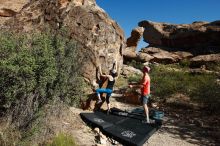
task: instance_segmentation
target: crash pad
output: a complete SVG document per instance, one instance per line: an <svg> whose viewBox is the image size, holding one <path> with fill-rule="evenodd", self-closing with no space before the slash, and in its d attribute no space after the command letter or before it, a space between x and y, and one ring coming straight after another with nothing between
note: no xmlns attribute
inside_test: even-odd
<svg viewBox="0 0 220 146"><path fill-rule="evenodd" d="M84 122L88 124L90 127L94 128L98 127L101 131L104 134L108 137L109 137L119 142L124 145L135 146L140 146L144 144L150 137L153 133L154 133L160 128L161 124L158 124L158 122L150 124L144 123L142 122L144 118L143 114L141 113L130 112L124 111L121 110L116 108L112 108L110 114L108 115L107 116L106 111L98 111L91 113L80 113L80 115Z"/></svg>

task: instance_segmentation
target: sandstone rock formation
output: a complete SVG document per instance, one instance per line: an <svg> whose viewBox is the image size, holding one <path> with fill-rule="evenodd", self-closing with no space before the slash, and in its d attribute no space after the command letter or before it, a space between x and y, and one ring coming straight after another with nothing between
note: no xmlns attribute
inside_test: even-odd
<svg viewBox="0 0 220 146"><path fill-rule="evenodd" d="M143 35L144 30L143 27L138 27L134 29L133 29L131 33L131 36L127 39L126 44L126 48L123 52L123 54L125 61L138 60L138 53L137 55L136 50L138 43L142 37Z"/></svg>
<svg viewBox="0 0 220 146"><path fill-rule="evenodd" d="M21 32L39 31L43 31L44 29L49 27L50 29L57 30L64 27L68 29L69 37L77 41L79 46L80 50L86 59L82 64L82 72L85 78L89 80L91 84L96 78L96 68L101 65L104 72L108 73L109 69L112 68L113 62L117 61L119 70L122 65L122 52L125 46L124 34L123 31L116 22L109 18L109 16L101 8L97 6L95 0L71 0L73 1L65 0L32 0L14 17L4 23L5 28Z"/></svg>
<svg viewBox="0 0 220 146"><path fill-rule="evenodd" d="M16 12L10 9L2 8L0 11L0 16L3 17L11 17L15 15L16 13Z"/></svg>
<svg viewBox="0 0 220 146"><path fill-rule="evenodd" d="M220 51L219 47L220 45L220 21L210 22L212 23L204 22L195 22L191 24L178 24L180 25L164 23L159 23L148 21L141 21L140 23L139 21L139 26L145 28L143 36L145 41L151 46L160 46L167 47L174 50L176 49L180 50L181 49L185 51L188 51L196 55L201 54L206 54L212 52L219 53Z"/></svg>
<svg viewBox="0 0 220 146"><path fill-rule="evenodd" d="M138 43L142 37L143 35L144 30L143 27L138 27L134 29L133 29L131 33L131 35L127 40L126 44L127 44L126 50L134 52L136 51L136 46L137 48Z"/></svg>
<svg viewBox="0 0 220 146"><path fill-rule="evenodd" d="M143 37L145 42L149 43L148 47L144 48L138 53L134 53L134 51L140 38L136 36L141 36L141 32L134 29L131 34L136 34L127 39L127 44L128 46L125 51L124 55L125 60L130 60L132 59L137 61L146 62L170 63L176 63L182 60L188 60L194 66L199 66L206 63L211 62L220 63L219 59L220 49L220 21L215 21L210 23L206 22L195 22L191 24L176 24L160 23L148 21L139 21L139 27L144 27Z"/></svg>
<svg viewBox="0 0 220 146"><path fill-rule="evenodd" d="M24 5L28 3L31 0L0 0L0 25L2 25L5 21L9 19L8 17L12 17L13 16L22 9Z"/></svg>
<svg viewBox="0 0 220 146"><path fill-rule="evenodd" d="M138 55L137 54L135 51L132 51L126 48L124 52L123 51L124 60L129 61L133 60L137 60Z"/></svg>
<svg viewBox="0 0 220 146"><path fill-rule="evenodd" d="M220 64L220 54L209 54L207 55L199 55L190 59L190 63L191 61L192 65L197 66L201 65L199 66L201 66L207 63Z"/></svg>
<svg viewBox="0 0 220 146"><path fill-rule="evenodd" d="M143 72L142 74L142 71L131 66L125 65L123 65L122 69L122 73L121 74L126 77L128 77L134 75L134 74L142 76Z"/></svg>
<svg viewBox="0 0 220 146"><path fill-rule="evenodd" d="M178 51L172 52L166 51L166 49L154 47L146 47L148 48L144 48L140 51L140 55L138 56L142 56L145 55L145 57L147 53L148 57L149 58L142 60L144 59L139 59L143 61L141 62L155 61L153 62L163 63L167 63L165 64L171 63L175 63L185 59L188 59L194 56L191 53L182 51Z"/></svg>

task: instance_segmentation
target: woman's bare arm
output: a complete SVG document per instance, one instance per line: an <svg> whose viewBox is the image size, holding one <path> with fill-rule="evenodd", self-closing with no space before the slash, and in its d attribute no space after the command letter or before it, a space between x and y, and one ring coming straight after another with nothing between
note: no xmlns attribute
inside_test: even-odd
<svg viewBox="0 0 220 146"><path fill-rule="evenodd" d="M104 75L102 72L101 66L99 66L99 71L101 76L106 77L110 78L109 77L109 75Z"/></svg>
<svg viewBox="0 0 220 146"><path fill-rule="evenodd" d="M99 67L99 72L101 76L103 76L101 68L101 64Z"/></svg>
<svg viewBox="0 0 220 146"><path fill-rule="evenodd" d="M118 71L117 66L118 68L117 63L117 61L115 61L115 69L117 73Z"/></svg>
<svg viewBox="0 0 220 146"><path fill-rule="evenodd" d="M138 83L136 84L129 84L129 87L132 88L142 88L143 86L143 85Z"/></svg>

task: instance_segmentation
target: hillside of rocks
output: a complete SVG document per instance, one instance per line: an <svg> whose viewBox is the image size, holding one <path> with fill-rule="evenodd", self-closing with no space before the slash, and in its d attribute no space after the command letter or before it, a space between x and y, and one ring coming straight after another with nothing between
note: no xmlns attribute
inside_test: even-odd
<svg viewBox="0 0 220 146"><path fill-rule="evenodd" d="M188 60L192 66L196 66L198 67L205 64L210 63L218 64L220 61L220 21L208 22L204 22L198 21L191 24L177 24L161 23L149 21L145 20L138 23L139 27L133 29L130 36L127 40L127 47L125 51L125 58L129 60L130 59L134 59L138 61L145 62L154 62L168 64L173 63L177 63L184 60ZM142 37L145 42L149 44L147 47L141 49L139 53L135 52L138 43Z"/></svg>

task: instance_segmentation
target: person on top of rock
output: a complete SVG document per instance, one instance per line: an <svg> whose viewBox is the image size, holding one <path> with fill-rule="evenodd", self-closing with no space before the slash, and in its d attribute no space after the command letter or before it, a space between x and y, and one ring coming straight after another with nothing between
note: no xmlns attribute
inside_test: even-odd
<svg viewBox="0 0 220 146"><path fill-rule="evenodd" d="M135 87L133 88L141 88L141 102L143 106L145 112L146 120L142 122L146 123L150 123L149 116L148 103L148 102L150 95L150 77L148 73L149 73L150 69L148 66L144 66L142 72L143 72L143 76L141 82L138 84L130 84L129 87L131 88Z"/></svg>
<svg viewBox="0 0 220 146"><path fill-rule="evenodd" d="M96 93L98 97L97 105L98 104L102 102L100 95L101 93L105 93L107 94L106 96L106 100L108 111L107 109L107 114L109 114L110 110L110 101L109 99L113 91L113 87L115 83L115 80L118 75L117 70L117 61L113 66L113 67L110 71L109 75L106 75L102 74L101 66L99 66L99 70L100 74L102 77L106 77L108 79L108 83L106 87L107 88L100 88L96 89Z"/></svg>

